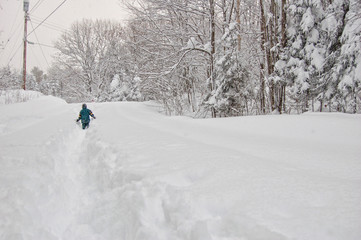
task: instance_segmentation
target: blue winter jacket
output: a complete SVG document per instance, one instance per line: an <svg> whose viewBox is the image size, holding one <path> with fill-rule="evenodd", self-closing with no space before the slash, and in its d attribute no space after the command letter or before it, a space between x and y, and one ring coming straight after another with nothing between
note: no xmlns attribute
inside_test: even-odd
<svg viewBox="0 0 361 240"><path fill-rule="evenodd" d="M86 108L87 107L82 107L84 108L80 111L78 120L81 120L82 123L89 123L90 121L90 116L94 118L95 118L95 117L91 110Z"/></svg>

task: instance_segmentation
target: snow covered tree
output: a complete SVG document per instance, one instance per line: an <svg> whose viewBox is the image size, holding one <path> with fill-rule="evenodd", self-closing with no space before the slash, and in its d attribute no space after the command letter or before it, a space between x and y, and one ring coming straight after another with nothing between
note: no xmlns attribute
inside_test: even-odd
<svg viewBox="0 0 361 240"><path fill-rule="evenodd" d="M127 73L122 73L115 75L111 83L110 84L110 90L108 94L104 94L100 100L103 101L138 101L142 99L142 95L140 91L140 78L138 77L131 77L131 75Z"/></svg>
<svg viewBox="0 0 361 240"><path fill-rule="evenodd" d="M288 84L289 88L289 95L293 101L293 105L301 111L311 110L310 103L314 111L314 100L319 100L319 110L324 111L327 105L329 111L341 111L356 112L358 86L357 67L359 64L359 53L354 49L358 49L360 40L360 28L356 26L359 22L360 17L357 11L359 4L357 1L339 0L328 2L317 0L308 1L304 0L291 1L289 8L288 34L287 47L283 50L279 60L276 64L276 72L279 78Z"/></svg>
<svg viewBox="0 0 361 240"><path fill-rule="evenodd" d="M47 78L42 81L41 88L41 92L47 95L51 95L65 99L68 102L72 102L80 100L78 97L73 95L74 93L79 92L73 89L76 85L71 87L71 83L75 80L72 79L77 76L71 76L72 71L70 70L53 65L48 71Z"/></svg>
<svg viewBox="0 0 361 240"><path fill-rule="evenodd" d="M135 57L134 61L138 69L139 76L142 80L141 89L148 98L157 100L162 103L168 113L181 114L191 109L193 112L204 108L215 117L214 107L215 102L210 102L223 81L231 79L240 79L240 75L244 77L243 70L247 68L249 76L246 86L253 89L251 94L243 89L237 91L236 95L243 91L242 96L250 100L250 96L254 97L259 88L254 88L255 84L259 82L259 72L258 63L260 54L257 48L259 32L254 29L258 24L258 16L255 12L257 5L254 1L248 0L244 1L228 0L195 1L185 0L170 1L162 0L138 0L136 5L129 6L135 17L131 23L133 48ZM227 42L223 39L226 29L230 29L231 24L233 24L232 39ZM240 114L248 103L243 101L239 110L233 107L233 114ZM227 74L222 67L228 68L234 72ZM222 59L227 60L220 64ZM231 91L227 94L230 98ZM240 99L239 95L234 97ZM244 96L246 91L248 96ZM254 104L256 99L252 99Z"/></svg>
<svg viewBox="0 0 361 240"><path fill-rule="evenodd" d="M290 85L289 92L290 96L296 103L301 104L302 111L307 110L311 92L314 88L315 82L315 76L319 75L322 71L324 59L325 47L322 42L319 23L321 22L324 16L321 1L317 0L299 0L289 5L290 19L288 29L288 47L282 51L281 58L276 64L275 68L277 72L281 77L281 81L285 81L289 87Z"/></svg>
<svg viewBox="0 0 361 240"><path fill-rule="evenodd" d="M223 0L198 1L180 0L175 1L157 0L138 0L136 5L130 7L135 15L132 28L135 57L134 61L141 79L141 90L151 99L155 99L163 103L168 112L181 113L190 106L194 109L205 106L213 114L232 115L242 114L248 104L252 105L250 113L259 113L291 111L303 112L317 107L321 110L325 103L333 110L355 112L359 103L358 53L359 31L357 10L360 4L355 0L289 0L261 0L257 1ZM194 102L204 102L202 106Z"/></svg>
<svg viewBox="0 0 361 240"><path fill-rule="evenodd" d="M279 78L275 77L275 66L280 57L280 52L282 52L285 47L287 42L286 33L286 23L287 19L286 8L286 0L273 0L267 1L263 0L259 0L259 27L261 32L260 39L260 48L262 51L260 62L260 75L261 80L260 87L260 103L263 114L270 111L274 111L282 113L282 108L284 108L285 94L285 87L286 83ZM268 99L266 98L268 93Z"/></svg>
<svg viewBox="0 0 361 240"><path fill-rule="evenodd" d="M63 34L57 42L56 45L59 51L56 64L59 67L67 70L78 77L73 79L80 87L73 90L80 91L78 95L82 95L81 99L88 100L101 99L102 94L109 92L110 83L121 67L122 45L123 41L122 37L123 33L123 29L118 23L102 20L83 20L72 25L71 30Z"/></svg>
<svg viewBox="0 0 361 240"><path fill-rule="evenodd" d="M219 43L216 59L214 76L215 78L215 90L210 95L205 103L209 108L213 108L216 112L216 115L223 116L234 116L248 114L248 103L252 96L250 96L252 93L251 87L253 85L249 77L249 73L245 66L245 60L242 56L241 52L239 48L240 44L239 42L240 36L237 26L237 23L231 23L229 27L225 29L225 33Z"/></svg>
<svg viewBox="0 0 361 240"><path fill-rule="evenodd" d="M39 84L43 81L44 77L44 72L40 69L37 67L33 67L33 70L32 68L31 73L34 77L36 82Z"/></svg>
<svg viewBox="0 0 361 240"><path fill-rule="evenodd" d="M16 89L20 89L22 85L22 81L20 73L12 69L8 66L0 69L0 90Z"/></svg>
<svg viewBox="0 0 361 240"><path fill-rule="evenodd" d="M361 55L360 51L361 47L361 16L360 12L361 6L361 2L356 0L344 1L339 0L334 2L328 12L328 18L332 20L328 25L330 27L331 23L334 26L336 31L331 36L333 37L329 48L331 57L337 56L334 61L327 61L332 63L331 74L327 74L328 79L326 79L327 85L327 91L325 96L327 100L333 102L334 107L338 111L355 113L360 110L361 98Z"/></svg>
<svg viewBox="0 0 361 240"><path fill-rule="evenodd" d="M197 103L207 91L207 80L211 78L211 55L210 12L209 3L205 1L199 1L181 0L177 1L155 0L138 0L136 6L132 5L128 6L134 15L134 19L130 24L133 53L136 56L134 60L138 70L138 76L142 79L141 90L148 99L154 99L162 103L164 107L169 114L173 113L180 114L189 110L195 111Z"/></svg>
<svg viewBox="0 0 361 240"><path fill-rule="evenodd" d="M30 74L27 78L26 86L27 84L26 89L36 91L40 91L41 93L43 89L42 83L46 76L42 70L41 70L37 67L33 67L31 71L31 76Z"/></svg>

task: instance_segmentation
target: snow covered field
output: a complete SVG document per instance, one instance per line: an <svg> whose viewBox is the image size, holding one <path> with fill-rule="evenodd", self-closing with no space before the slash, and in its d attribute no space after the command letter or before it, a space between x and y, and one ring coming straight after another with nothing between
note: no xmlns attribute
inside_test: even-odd
<svg viewBox="0 0 361 240"><path fill-rule="evenodd" d="M361 116L335 113L319 114L261 116L219 119L193 119L185 117L169 117L159 114L156 107L150 103L89 103L88 106L98 118L90 123L90 129L82 131L75 121L82 104L68 104L54 97L45 96L25 102L0 106L0 239L9 240L29 239L44 240L132 240L281 240L285 239L314 240L361 240Z"/></svg>

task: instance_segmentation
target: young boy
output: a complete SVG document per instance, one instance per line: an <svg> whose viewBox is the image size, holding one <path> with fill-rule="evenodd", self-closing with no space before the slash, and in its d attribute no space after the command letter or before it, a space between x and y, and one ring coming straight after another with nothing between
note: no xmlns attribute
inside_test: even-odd
<svg viewBox="0 0 361 240"><path fill-rule="evenodd" d="M90 115L93 119L97 119L96 118L90 109L88 109L86 104L84 103L82 106L82 110L80 111L78 119L76 121L78 122L80 119L82 123L82 129L89 128L90 119Z"/></svg>

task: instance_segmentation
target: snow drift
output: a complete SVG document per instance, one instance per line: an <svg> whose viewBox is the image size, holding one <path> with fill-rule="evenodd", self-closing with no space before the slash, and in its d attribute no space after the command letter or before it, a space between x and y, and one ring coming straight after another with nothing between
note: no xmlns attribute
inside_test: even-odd
<svg viewBox="0 0 361 240"><path fill-rule="evenodd" d="M29 100L37 98L43 95L42 93L34 91L16 90L0 90L0 104L11 104L16 103L29 101Z"/></svg>

